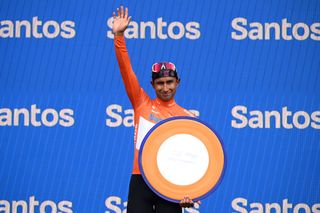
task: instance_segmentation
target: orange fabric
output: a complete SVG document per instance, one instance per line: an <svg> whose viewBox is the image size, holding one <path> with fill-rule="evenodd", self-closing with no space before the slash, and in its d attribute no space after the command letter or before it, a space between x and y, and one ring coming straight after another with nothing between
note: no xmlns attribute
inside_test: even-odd
<svg viewBox="0 0 320 213"><path fill-rule="evenodd" d="M138 160L139 149L143 138L148 130L151 126L164 119L175 116L195 116L187 110L176 104L174 100L168 102L164 102L157 98L152 100L141 87L137 78L132 68L127 48L126 47L125 40L123 36L114 36L114 44L116 55L120 70L127 94L130 100L134 110L134 122L135 126L134 143L135 150L134 153L134 157L133 174L141 174L139 167Z"/></svg>

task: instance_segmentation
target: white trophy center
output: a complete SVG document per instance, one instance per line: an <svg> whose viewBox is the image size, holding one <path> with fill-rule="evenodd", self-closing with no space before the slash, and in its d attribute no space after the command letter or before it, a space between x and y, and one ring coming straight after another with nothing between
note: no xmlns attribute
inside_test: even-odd
<svg viewBox="0 0 320 213"><path fill-rule="evenodd" d="M161 174L166 180L174 184L179 185L190 185L200 180L205 174L208 168L209 162L209 155L207 149L202 141L195 137L191 135L187 134L177 134L166 139L161 145L158 151L157 156L157 164Z"/></svg>

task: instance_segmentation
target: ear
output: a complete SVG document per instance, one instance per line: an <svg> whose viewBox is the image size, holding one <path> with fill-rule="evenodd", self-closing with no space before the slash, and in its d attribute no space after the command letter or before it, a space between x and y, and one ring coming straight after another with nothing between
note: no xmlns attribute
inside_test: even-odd
<svg viewBox="0 0 320 213"><path fill-rule="evenodd" d="M154 81L152 79L150 82L153 88L154 88Z"/></svg>
<svg viewBox="0 0 320 213"><path fill-rule="evenodd" d="M180 83L180 79L178 79L180 78L176 79L177 87L178 87Z"/></svg>

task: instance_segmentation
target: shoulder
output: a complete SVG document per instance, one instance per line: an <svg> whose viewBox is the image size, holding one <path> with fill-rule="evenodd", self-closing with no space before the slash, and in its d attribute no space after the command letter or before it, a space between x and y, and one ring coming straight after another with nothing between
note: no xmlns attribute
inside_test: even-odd
<svg viewBox="0 0 320 213"><path fill-rule="evenodd" d="M179 110L181 114L181 116L184 116L197 117L194 113L189 110L186 109L177 104L176 105L176 106Z"/></svg>
<svg viewBox="0 0 320 213"><path fill-rule="evenodd" d="M186 109L184 109L184 113L186 113L186 115L192 117L196 117L196 115L190 111Z"/></svg>
<svg viewBox="0 0 320 213"><path fill-rule="evenodd" d="M151 99L147 93L146 93L142 87L140 89L139 100L137 104L137 109L141 108L143 106L151 105L152 100Z"/></svg>

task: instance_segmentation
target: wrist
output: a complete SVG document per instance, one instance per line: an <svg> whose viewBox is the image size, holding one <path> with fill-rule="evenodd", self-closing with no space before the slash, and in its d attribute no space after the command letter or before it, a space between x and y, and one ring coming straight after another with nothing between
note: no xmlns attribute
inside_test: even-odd
<svg viewBox="0 0 320 213"><path fill-rule="evenodd" d="M117 32L113 33L114 35L115 36L123 36L123 32Z"/></svg>

